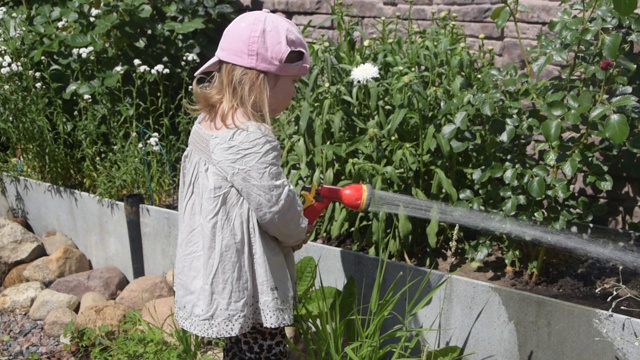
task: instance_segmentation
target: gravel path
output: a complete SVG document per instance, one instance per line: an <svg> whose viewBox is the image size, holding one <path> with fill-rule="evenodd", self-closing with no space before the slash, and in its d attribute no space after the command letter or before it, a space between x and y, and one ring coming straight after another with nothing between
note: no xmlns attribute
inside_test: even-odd
<svg viewBox="0 0 640 360"><path fill-rule="evenodd" d="M30 319L27 314L16 312L14 313L0 313L0 360L15 360L26 359L32 356L31 359L42 359L59 360L74 359L73 354L65 350L59 338L51 338L44 334L42 321L35 321Z"/></svg>

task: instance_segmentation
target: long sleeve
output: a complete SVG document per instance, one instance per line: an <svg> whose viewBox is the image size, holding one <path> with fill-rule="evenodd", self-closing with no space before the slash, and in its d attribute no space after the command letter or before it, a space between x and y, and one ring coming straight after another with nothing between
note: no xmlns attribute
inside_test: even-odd
<svg viewBox="0 0 640 360"><path fill-rule="evenodd" d="M217 160L216 165L227 175L230 182L247 202L256 216L261 228L287 246L291 246L301 242L305 237L307 226L307 220L303 215L302 205L297 193L284 174L280 164L281 154L281 148L274 135L266 127L257 131L252 129L263 127L262 125L253 125L251 131L241 131L224 143L218 145L214 156Z"/></svg>

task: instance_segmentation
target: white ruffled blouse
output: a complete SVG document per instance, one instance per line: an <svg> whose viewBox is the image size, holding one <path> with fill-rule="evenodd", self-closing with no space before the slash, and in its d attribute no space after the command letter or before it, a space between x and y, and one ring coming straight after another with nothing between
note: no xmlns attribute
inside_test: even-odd
<svg viewBox="0 0 640 360"><path fill-rule="evenodd" d="M284 174L280 164L281 148L271 129L262 124L251 122L243 123L240 128L226 129L215 133L204 130L198 119L192 130L188 147L182 158L179 197L179 231L175 263L174 285L175 293L175 317L180 327L199 336L215 338L235 336L248 331L254 323L261 323L270 329L292 324L296 292L295 263L291 246L304 241L307 225L298 194Z"/></svg>

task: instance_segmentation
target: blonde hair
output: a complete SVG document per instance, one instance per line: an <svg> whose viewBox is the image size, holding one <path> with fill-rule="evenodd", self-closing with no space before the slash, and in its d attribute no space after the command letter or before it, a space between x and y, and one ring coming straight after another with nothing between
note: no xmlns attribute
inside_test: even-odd
<svg viewBox="0 0 640 360"><path fill-rule="evenodd" d="M237 127L238 116L242 116L248 120L271 125L271 121L269 113L269 87L266 73L222 62L218 71L213 73L204 83L199 83L203 76L198 76L193 82L195 104L187 104L188 109L196 115L201 113L205 115L208 121L214 121L219 120L224 127L228 128L232 126Z"/></svg>

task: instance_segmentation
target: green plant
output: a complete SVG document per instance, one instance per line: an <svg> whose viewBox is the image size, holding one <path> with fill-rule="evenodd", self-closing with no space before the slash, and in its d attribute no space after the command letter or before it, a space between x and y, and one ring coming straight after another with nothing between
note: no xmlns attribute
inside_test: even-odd
<svg viewBox="0 0 640 360"><path fill-rule="evenodd" d="M403 276L399 275L386 290L382 286L387 262L381 259L370 296L358 296L355 281L351 276L347 281L342 290L329 286L324 286L321 278L319 287L315 288L317 268L315 260L311 257L304 257L297 264L299 304L295 314L295 326L300 333L304 352L291 343L292 349L302 352L310 359L348 359L415 358L410 356L417 351L424 356L416 358L441 359L458 359L461 352L459 347L451 346L436 350L422 348L420 341L421 335L433 330L429 328L416 328L409 323L445 282L440 283L428 290L429 276L419 280L408 281L405 285L401 284ZM396 306L405 301L406 314L396 314ZM394 323L390 328L385 328L390 321Z"/></svg>
<svg viewBox="0 0 640 360"><path fill-rule="evenodd" d="M134 192L143 193L151 204L173 203L177 185L177 165L184 149L193 119L183 109L183 102L188 99L193 71L199 61L198 55L208 58L212 49L202 52L198 45L216 42L224 25L233 15L232 1L157 1L151 3L141 0L103 1L75 0L51 4L34 1L0 1L0 55L3 59L0 94L0 150L2 170L115 199ZM160 152L147 151L145 134L140 133L140 128L162 140ZM148 150L159 148L156 144ZM145 146L137 148L141 141Z"/></svg>
<svg viewBox="0 0 640 360"><path fill-rule="evenodd" d="M374 36L363 30L360 21L345 17L350 11L339 4L332 8L332 19L338 32L335 40L321 37L310 46L313 63L310 74L300 82L300 97L278 124L284 148L283 162L294 183L302 181L340 185L352 182L370 183L375 190L407 194L526 220L561 229L573 222L596 222L605 220L606 204L575 189L585 185L598 194L614 190L613 170L635 158L638 151L638 82L640 78L632 45L638 38L638 14L616 12L621 5L615 0L564 1L559 17L548 25L554 36L540 35L538 45L526 53L525 73L515 63L496 68L494 50L480 39L476 49L470 49L453 13L431 13L431 28L416 28L411 11L394 19L379 19ZM451 251L452 225L379 213L354 213L334 203L320 220L316 235L333 237L346 234L354 239L354 248L366 248L376 256L388 249L395 259L415 259L430 253L423 261L429 265L441 251ZM522 244L520 239L507 238L500 234L479 233L464 227L464 219L460 219L455 250L480 263L494 248L502 251L508 264L539 272L546 249ZM506 1L494 11L497 26L502 27L519 12L528 11L519 1ZM359 65L368 64L376 69L364 82L350 76ZM542 71L552 64L559 66L559 76L541 79Z"/></svg>
<svg viewBox="0 0 640 360"><path fill-rule="evenodd" d="M196 337L181 329L168 333L160 327L153 325L142 319L139 312L131 311L126 314L125 320L116 328L104 325L97 329L83 327L76 329L73 323L69 324L65 330L65 336L70 339L70 344L74 345L80 354L87 355L92 359L121 359L125 360L132 359L213 359L217 358L202 353L206 348L204 339Z"/></svg>
<svg viewBox="0 0 640 360"><path fill-rule="evenodd" d="M337 39L322 38L310 45L313 66L309 75L301 80L299 100L282 116L278 126L284 146L283 163L293 182L303 181L339 185L351 182L367 182L375 189L413 195L418 197L457 202L463 194L453 185L469 175L468 163L473 154L485 150L474 132L488 122L477 106L482 109L492 85L490 78L477 78L493 69L493 50L485 47L474 53L466 46L464 32L456 25L453 13L432 14L432 28L420 29L414 24L411 16L377 20L377 34L370 37L361 27L361 21L347 17L348 9L336 4L332 9L332 18L338 33ZM356 240L354 246L365 246L373 254L381 254L387 247L395 258L403 258L405 254L430 253L442 246L437 223L431 224L432 231L424 220L380 214L358 214L333 204L320 221L318 235L337 236L346 232ZM368 79L366 71L378 74ZM297 122L288 121L293 116L300 117Z"/></svg>

